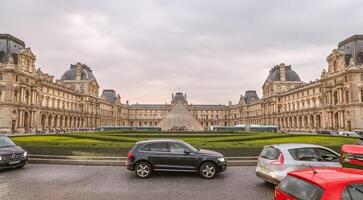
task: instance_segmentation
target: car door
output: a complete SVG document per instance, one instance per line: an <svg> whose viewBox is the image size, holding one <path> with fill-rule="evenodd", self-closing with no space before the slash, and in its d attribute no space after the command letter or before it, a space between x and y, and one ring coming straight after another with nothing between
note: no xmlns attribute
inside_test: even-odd
<svg viewBox="0 0 363 200"><path fill-rule="evenodd" d="M195 170L197 167L198 160L194 152L193 152L188 148L181 144L174 142L170 142L169 145L172 156L172 164L174 169L181 170Z"/></svg>
<svg viewBox="0 0 363 200"><path fill-rule="evenodd" d="M332 167L341 167L340 159L338 154L330 150L322 148L316 148L315 150L317 153L319 157L319 160L321 160L323 166Z"/></svg>
<svg viewBox="0 0 363 200"><path fill-rule="evenodd" d="M363 199L363 182L358 182L360 183L355 183L347 185L342 193L341 200L359 200Z"/></svg>
<svg viewBox="0 0 363 200"><path fill-rule="evenodd" d="M170 168L171 164L172 155L171 155L169 146L168 142L157 142L149 144L148 145L148 159L154 168L155 169L166 169Z"/></svg>
<svg viewBox="0 0 363 200"><path fill-rule="evenodd" d="M319 155L316 149L317 148L309 147L303 147L305 148L300 148L288 150L296 162L296 168L303 168L316 167L320 167L324 166L324 164L319 157Z"/></svg>

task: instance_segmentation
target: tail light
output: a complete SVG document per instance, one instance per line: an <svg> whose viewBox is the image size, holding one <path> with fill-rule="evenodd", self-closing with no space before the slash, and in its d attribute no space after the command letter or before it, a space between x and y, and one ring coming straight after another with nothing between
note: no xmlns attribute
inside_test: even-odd
<svg viewBox="0 0 363 200"><path fill-rule="evenodd" d="M280 153L277 159L277 160L272 161L271 164L276 165L282 166L284 163L284 157L282 153Z"/></svg>
<svg viewBox="0 0 363 200"><path fill-rule="evenodd" d="M130 152L128 152L127 157L129 159L133 158L133 154Z"/></svg>

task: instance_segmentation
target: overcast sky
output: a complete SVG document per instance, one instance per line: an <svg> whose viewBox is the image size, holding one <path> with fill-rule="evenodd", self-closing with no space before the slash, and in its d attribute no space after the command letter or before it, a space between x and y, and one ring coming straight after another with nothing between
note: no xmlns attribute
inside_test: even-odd
<svg viewBox="0 0 363 200"><path fill-rule="evenodd" d="M84 63L91 67L100 87L100 94L103 89L115 89L121 96L123 102L128 100L132 103L161 103L170 102L171 94L180 89L187 93L189 102L196 104L227 104L230 100L235 103L246 90L256 90L261 95L261 88L271 67L282 62L290 64L304 82L317 79L323 68L327 68L326 58L339 42L352 35L363 33L362 1L340 0L269 1L215 0L148 0L110 1L104 0L94 1L60 0L54 1L28 0L24 1L12 0L4 1L0 1L0 32L9 33L23 40L37 56L37 67L59 79L71 64L78 62Z"/></svg>

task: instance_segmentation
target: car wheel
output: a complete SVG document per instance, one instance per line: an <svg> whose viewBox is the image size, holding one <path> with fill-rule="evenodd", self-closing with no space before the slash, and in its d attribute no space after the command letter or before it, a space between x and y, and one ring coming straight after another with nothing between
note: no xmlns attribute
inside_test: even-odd
<svg viewBox="0 0 363 200"><path fill-rule="evenodd" d="M152 172L152 168L150 164L146 162L139 162L141 163L137 163L137 165L135 167L135 175L140 178L147 178L151 176Z"/></svg>
<svg viewBox="0 0 363 200"><path fill-rule="evenodd" d="M207 162L203 163L200 167L199 172L200 176L207 179L211 179L214 178L217 173L216 170L216 165L214 163L210 162Z"/></svg>

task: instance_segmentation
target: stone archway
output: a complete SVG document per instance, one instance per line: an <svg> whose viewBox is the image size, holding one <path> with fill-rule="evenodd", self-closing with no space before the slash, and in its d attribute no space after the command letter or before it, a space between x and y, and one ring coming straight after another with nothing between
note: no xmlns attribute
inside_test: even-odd
<svg viewBox="0 0 363 200"><path fill-rule="evenodd" d="M53 125L54 129L57 129L58 127L58 117L59 119L58 115L55 115L54 117L54 121Z"/></svg>
<svg viewBox="0 0 363 200"><path fill-rule="evenodd" d="M41 126L43 131L46 131L46 120L47 118L45 114L42 114L41 119Z"/></svg>
<svg viewBox="0 0 363 200"><path fill-rule="evenodd" d="M317 130L321 129L321 118L319 114L317 115L316 116L316 128Z"/></svg>
<svg viewBox="0 0 363 200"><path fill-rule="evenodd" d="M25 133L28 133L30 128L30 119L29 115L27 111L25 111L24 114L24 129Z"/></svg>
<svg viewBox="0 0 363 200"><path fill-rule="evenodd" d="M315 126L314 121L314 117L315 116L311 115L310 115L309 119L310 117L309 122L309 129L314 129Z"/></svg>
<svg viewBox="0 0 363 200"><path fill-rule="evenodd" d="M337 130L339 129L339 115L337 111L334 115L334 129Z"/></svg>
<svg viewBox="0 0 363 200"><path fill-rule="evenodd" d="M60 128L62 129L64 125L63 122L63 114L62 116L61 114L60 118L59 122L60 120L59 127Z"/></svg>
<svg viewBox="0 0 363 200"><path fill-rule="evenodd" d="M48 130L51 131L53 127L52 126L53 116L50 114L49 113L48 120Z"/></svg>

